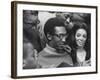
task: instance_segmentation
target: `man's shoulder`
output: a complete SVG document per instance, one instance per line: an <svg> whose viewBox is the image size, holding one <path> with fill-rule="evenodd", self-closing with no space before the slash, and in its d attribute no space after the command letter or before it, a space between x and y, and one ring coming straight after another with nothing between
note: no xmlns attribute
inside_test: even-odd
<svg viewBox="0 0 100 80"><path fill-rule="evenodd" d="M45 48L37 54L40 56L42 56L47 54L48 53L44 50Z"/></svg>
<svg viewBox="0 0 100 80"><path fill-rule="evenodd" d="M69 64L72 65L73 65L73 63L71 55L68 53L67 53L64 58L64 62Z"/></svg>

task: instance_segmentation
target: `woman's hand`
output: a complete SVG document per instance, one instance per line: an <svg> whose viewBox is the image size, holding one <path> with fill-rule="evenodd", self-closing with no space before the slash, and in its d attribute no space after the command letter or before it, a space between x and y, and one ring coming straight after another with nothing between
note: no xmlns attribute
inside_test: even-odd
<svg viewBox="0 0 100 80"><path fill-rule="evenodd" d="M84 66L91 66L91 60L90 59L85 61L83 63Z"/></svg>

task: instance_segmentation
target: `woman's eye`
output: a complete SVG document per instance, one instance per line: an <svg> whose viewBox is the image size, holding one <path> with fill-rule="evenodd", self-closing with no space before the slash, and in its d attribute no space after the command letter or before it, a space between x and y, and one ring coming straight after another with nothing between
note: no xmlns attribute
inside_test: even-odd
<svg viewBox="0 0 100 80"><path fill-rule="evenodd" d="M84 38L87 38L87 35L83 35Z"/></svg>
<svg viewBox="0 0 100 80"><path fill-rule="evenodd" d="M75 35L78 37L79 37L82 35L80 34Z"/></svg>

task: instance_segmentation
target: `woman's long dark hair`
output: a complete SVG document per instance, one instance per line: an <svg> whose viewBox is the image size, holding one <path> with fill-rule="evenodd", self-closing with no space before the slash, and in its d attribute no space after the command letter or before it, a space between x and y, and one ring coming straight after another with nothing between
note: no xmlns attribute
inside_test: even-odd
<svg viewBox="0 0 100 80"><path fill-rule="evenodd" d="M83 29L86 30L87 34L87 38L85 43L84 48L86 50L87 54L86 59L89 59L91 55L90 53L91 49L90 51L91 47L90 49L91 45L90 44L91 42L90 37L91 39L90 34L90 26L87 26L87 24L83 22L78 22L74 23L74 25L70 33L70 35L71 43L70 43L73 51L75 52L77 49L77 46L75 38L76 31L79 29ZM73 57L75 57L75 55L76 54L72 52L72 55L74 55Z"/></svg>

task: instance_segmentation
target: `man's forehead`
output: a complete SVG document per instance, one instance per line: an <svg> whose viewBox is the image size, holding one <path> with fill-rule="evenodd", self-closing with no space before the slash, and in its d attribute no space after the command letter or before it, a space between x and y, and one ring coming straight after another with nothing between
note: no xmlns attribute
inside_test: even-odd
<svg viewBox="0 0 100 80"><path fill-rule="evenodd" d="M62 33L66 34L67 32L66 28L63 26L56 26L55 29L55 33L60 33L58 34Z"/></svg>
<svg viewBox="0 0 100 80"><path fill-rule="evenodd" d="M38 11L30 10L24 10L24 13L31 14L38 14Z"/></svg>

